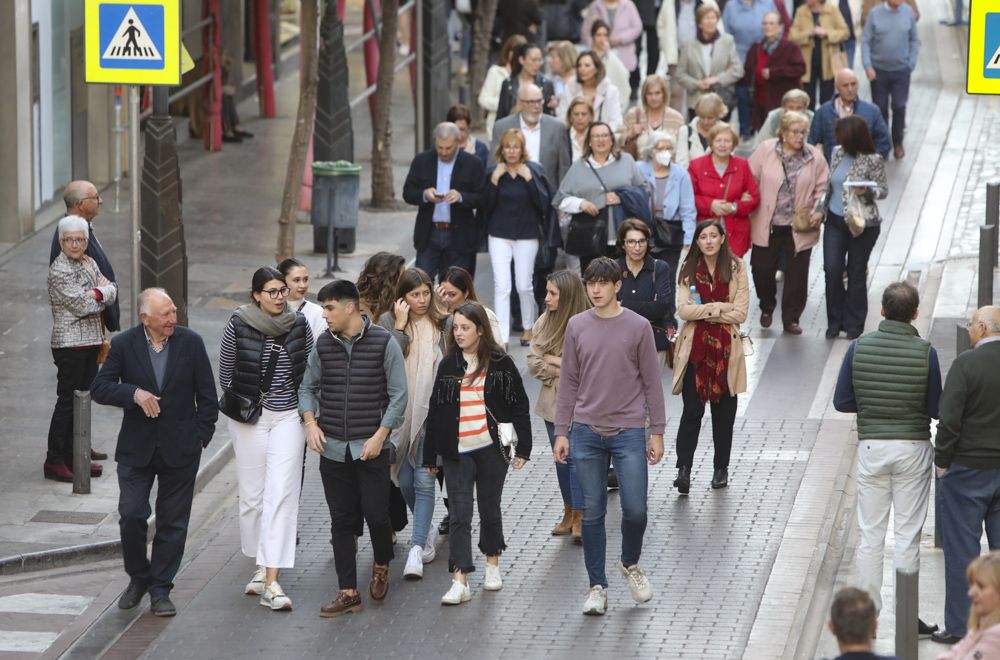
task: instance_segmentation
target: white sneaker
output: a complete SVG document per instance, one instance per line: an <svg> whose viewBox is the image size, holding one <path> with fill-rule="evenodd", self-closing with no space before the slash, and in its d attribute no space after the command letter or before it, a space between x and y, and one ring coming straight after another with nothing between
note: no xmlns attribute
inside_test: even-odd
<svg viewBox="0 0 1000 660"><path fill-rule="evenodd" d="M586 615L601 615L605 614L607 607L607 596L606 589L599 585L594 585L590 590L583 606L583 613Z"/></svg>
<svg viewBox="0 0 1000 660"><path fill-rule="evenodd" d="M266 606L275 611L283 610L287 611L292 609L292 603L289 597L284 593L282 588L277 581L272 581L263 591L260 597L259 604Z"/></svg>
<svg viewBox="0 0 1000 660"><path fill-rule="evenodd" d="M619 561L619 570L626 579L633 599L639 604L647 602L651 599L653 594L651 586L646 575L642 569L637 563L627 568Z"/></svg>
<svg viewBox="0 0 1000 660"><path fill-rule="evenodd" d="M420 546L413 546L410 551L405 566L403 574L405 579L415 580L422 579L423 575L423 560L422 562L423 548Z"/></svg>
<svg viewBox="0 0 1000 660"><path fill-rule="evenodd" d="M423 563L431 563L436 557L436 546L439 536L437 527L432 524L426 538L423 548L423 552L422 559Z"/></svg>
<svg viewBox="0 0 1000 660"><path fill-rule="evenodd" d="M485 568L485 572L484 589L488 591L497 591L501 590L503 585L501 573L499 566L486 563Z"/></svg>
<svg viewBox="0 0 1000 660"><path fill-rule="evenodd" d="M248 595L261 595L264 590L264 584L266 575L264 566L257 566L255 572L252 577L250 582L247 583L244 594Z"/></svg>
<svg viewBox="0 0 1000 660"><path fill-rule="evenodd" d="M447 593L442 597L441 601L442 605L456 605L471 601L471 592L468 585L456 580L453 580L451 587Z"/></svg>

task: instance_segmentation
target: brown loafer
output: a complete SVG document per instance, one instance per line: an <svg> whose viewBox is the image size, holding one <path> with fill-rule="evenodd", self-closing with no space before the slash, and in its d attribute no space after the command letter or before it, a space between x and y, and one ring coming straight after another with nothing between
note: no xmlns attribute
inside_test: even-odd
<svg viewBox="0 0 1000 660"><path fill-rule="evenodd" d="M374 565L372 571L372 578L369 587L369 592L372 599L378 601L383 600L387 594L389 583L389 567Z"/></svg>
<svg viewBox="0 0 1000 660"><path fill-rule="evenodd" d="M800 335L804 332L801 327L798 323L793 322L784 326L784 332L795 335Z"/></svg>
<svg viewBox="0 0 1000 660"><path fill-rule="evenodd" d="M905 151L902 145L896 145L894 148L894 155L897 160L905 158Z"/></svg>
<svg viewBox="0 0 1000 660"><path fill-rule="evenodd" d="M760 318L760 324L762 328L768 328L771 326L773 318L773 313L771 312L762 311Z"/></svg>
<svg viewBox="0 0 1000 660"><path fill-rule="evenodd" d="M103 461L108 459L108 454L91 449L91 461Z"/></svg>
<svg viewBox="0 0 1000 660"><path fill-rule="evenodd" d="M362 602L359 593L353 595L349 595L342 590L333 601L321 607L320 616L326 618L332 618L340 616L344 614L360 612L362 609Z"/></svg>

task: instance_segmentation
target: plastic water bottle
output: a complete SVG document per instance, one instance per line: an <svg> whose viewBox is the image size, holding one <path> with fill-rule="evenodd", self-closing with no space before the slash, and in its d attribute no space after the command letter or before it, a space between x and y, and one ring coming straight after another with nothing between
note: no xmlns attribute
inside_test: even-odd
<svg viewBox="0 0 1000 660"><path fill-rule="evenodd" d="M697 290L696 285L691 285L690 287L689 302L693 304L701 304L702 302L700 295Z"/></svg>

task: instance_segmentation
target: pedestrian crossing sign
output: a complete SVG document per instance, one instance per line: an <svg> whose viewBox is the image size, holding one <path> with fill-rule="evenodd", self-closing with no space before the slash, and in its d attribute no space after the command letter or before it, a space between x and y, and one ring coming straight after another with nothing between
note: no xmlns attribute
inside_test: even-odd
<svg viewBox="0 0 1000 660"><path fill-rule="evenodd" d="M90 83L165 85L179 85L181 76L180 26L180 0L86 0L85 17L86 81Z"/></svg>
<svg viewBox="0 0 1000 660"><path fill-rule="evenodd" d="M1000 5L994 1L974 0L970 4L969 49L967 76L967 91L971 94L983 94L1000 95ZM991 5L994 12L987 9Z"/></svg>

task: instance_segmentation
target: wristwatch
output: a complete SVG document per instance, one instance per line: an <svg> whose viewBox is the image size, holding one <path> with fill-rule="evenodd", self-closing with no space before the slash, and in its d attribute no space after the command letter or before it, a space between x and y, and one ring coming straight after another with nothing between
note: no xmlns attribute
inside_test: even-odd
<svg viewBox="0 0 1000 660"><path fill-rule="evenodd" d="M731 208L730 212L731 214L735 214L738 208L738 206L734 201L733 203L732 201L730 209Z"/></svg>

